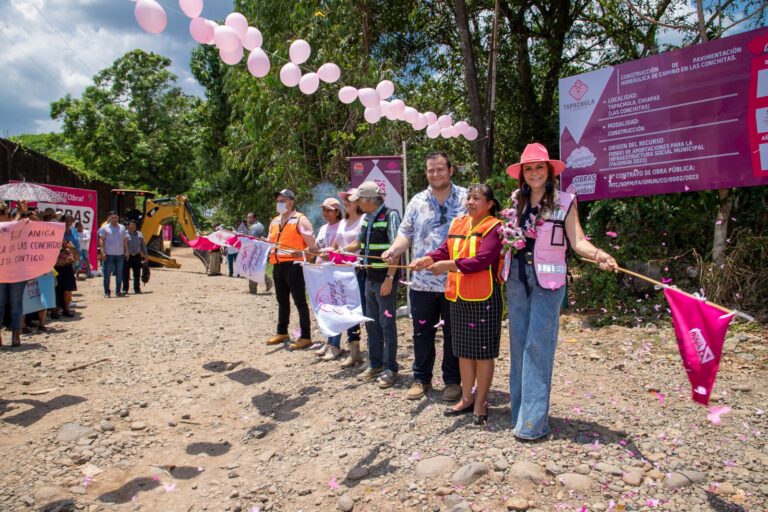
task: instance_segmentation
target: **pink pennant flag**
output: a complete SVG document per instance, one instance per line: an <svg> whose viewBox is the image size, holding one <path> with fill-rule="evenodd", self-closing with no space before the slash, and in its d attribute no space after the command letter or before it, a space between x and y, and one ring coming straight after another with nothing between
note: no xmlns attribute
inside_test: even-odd
<svg viewBox="0 0 768 512"><path fill-rule="evenodd" d="M731 320L735 313L725 313L702 300L691 297L672 288L665 288L664 292L670 307L676 336L683 363L692 387L692 400L707 405L716 378L725 337Z"/></svg>
<svg viewBox="0 0 768 512"><path fill-rule="evenodd" d="M197 238L192 240L188 240L182 233L181 237L184 243L185 243L191 248L200 250L205 251L212 251L219 250L221 246L213 242L204 236L200 236Z"/></svg>
<svg viewBox="0 0 768 512"><path fill-rule="evenodd" d="M357 257L353 255L349 255L340 253L338 252L332 251L328 253L329 260L333 263L340 264L349 263L353 263L357 261Z"/></svg>

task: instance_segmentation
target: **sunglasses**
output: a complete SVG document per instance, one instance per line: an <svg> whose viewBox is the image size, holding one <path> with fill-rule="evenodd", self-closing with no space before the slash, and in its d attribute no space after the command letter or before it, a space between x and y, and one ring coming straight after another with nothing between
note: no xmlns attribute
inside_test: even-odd
<svg viewBox="0 0 768 512"><path fill-rule="evenodd" d="M447 221L447 213L448 209L447 206L441 206L439 207L440 215L440 220L439 218L440 225L444 225Z"/></svg>

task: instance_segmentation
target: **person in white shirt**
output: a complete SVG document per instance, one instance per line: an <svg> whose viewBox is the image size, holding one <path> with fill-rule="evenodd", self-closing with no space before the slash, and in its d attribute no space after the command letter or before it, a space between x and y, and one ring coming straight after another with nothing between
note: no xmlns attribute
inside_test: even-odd
<svg viewBox="0 0 768 512"><path fill-rule="evenodd" d="M317 245L321 252L318 261L326 259L321 253L328 253L333 247L341 222L343 222L343 215L340 202L334 198L326 198L321 205L323 218L327 222L320 227L316 239ZM324 360L328 361L337 359L341 355L340 342L340 335L329 337L327 343L323 343L321 347L315 351L316 355Z"/></svg>

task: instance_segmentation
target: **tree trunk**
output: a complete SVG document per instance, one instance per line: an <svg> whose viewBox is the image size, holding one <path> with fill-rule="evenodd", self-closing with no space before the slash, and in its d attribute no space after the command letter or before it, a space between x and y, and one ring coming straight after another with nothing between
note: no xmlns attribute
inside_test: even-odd
<svg viewBox="0 0 768 512"><path fill-rule="evenodd" d="M724 261L728 237L728 226L733 206L733 193L728 189L719 189L720 204L715 225L713 242L712 259L715 265L721 265Z"/></svg>
<svg viewBox="0 0 768 512"><path fill-rule="evenodd" d="M469 100L472 123L478 130L480 136L475 142L475 148L479 169L479 177L482 182L489 176L491 171L487 151L486 124L477 77L477 68L467 14L466 4L464 0L454 0L456 20L461 40L461 47L464 64L465 83Z"/></svg>

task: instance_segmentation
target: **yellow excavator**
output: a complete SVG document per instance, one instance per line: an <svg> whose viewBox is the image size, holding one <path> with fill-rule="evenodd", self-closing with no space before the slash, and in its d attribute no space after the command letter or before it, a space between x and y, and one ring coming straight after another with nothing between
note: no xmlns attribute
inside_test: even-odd
<svg viewBox="0 0 768 512"><path fill-rule="evenodd" d="M178 195L174 198L156 198L153 192L137 190L113 189L111 197L112 210L117 212L119 217L126 221L135 220L146 242L149 262L169 268L181 268L179 264L170 255L170 247L164 247L162 232L162 226L175 218L184 235L190 240L196 239L199 235L199 230L188 200L185 195ZM203 251L195 251L195 255L207 266L207 259L204 254L197 254Z"/></svg>

